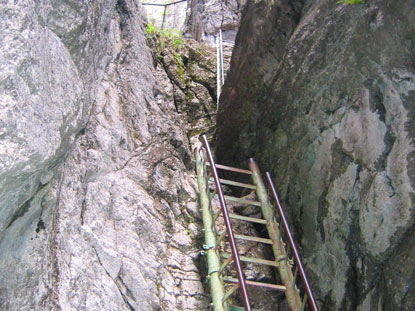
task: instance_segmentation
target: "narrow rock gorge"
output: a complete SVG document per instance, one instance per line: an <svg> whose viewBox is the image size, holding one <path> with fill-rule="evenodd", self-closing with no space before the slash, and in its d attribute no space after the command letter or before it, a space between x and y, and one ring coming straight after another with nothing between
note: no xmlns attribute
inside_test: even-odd
<svg viewBox="0 0 415 311"><path fill-rule="evenodd" d="M414 33L415 3L411 1L365 1L357 5L339 4L330 0L311 1L250 1L241 22L232 59L231 68L221 98L217 123L217 161L241 166L251 155L259 161L261 168L272 173L302 249L307 271L322 310L415 310L415 260L414 176L415 42Z"/></svg>
<svg viewBox="0 0 415 311"><path fill-rule="evenodd" d="M244 168L249 157L255 157L263 171L271 172L293 228L320 310L395 311L415 310L415 194L415 120L415 2L406 0L367 0L355 5L337 4L335 0L226 0L188 0L184 36L175 37L175 32L152 31L143 6L138 0L21 0L0 2L0 272L0 310L144 310L209 310L210 299L206 279L206 264L201 252L203 236L191 146L204 131L212 137L218 162ZM226 40L236 44L217 112L216 57L213 43L220 27ZM259 292L257 298L268 310L287 310L278 297L265 302ZM246 273L251 279L272 278L273 272L252 269ZM234 44L227 45L227 62ZM239 205L229 207L238 211Z"/></svg>

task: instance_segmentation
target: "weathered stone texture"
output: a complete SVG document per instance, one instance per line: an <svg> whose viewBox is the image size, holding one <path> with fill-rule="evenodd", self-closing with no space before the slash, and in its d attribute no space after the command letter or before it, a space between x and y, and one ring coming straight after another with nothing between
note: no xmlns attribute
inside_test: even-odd
<svg viewBox="0 0 415 311"><path fill-rule="evenodd" d="M414 242L414 147L415 49L414 30L415 7L412 1L367 1L362 5L336 5L334 1L312 1L305 7L284 7L284 1L269 2L260 0L250 4L243 18L232 61L231 72L222 95L218 119L217 161L241 164L248 156L255 156L263 168L272 172L284 204L288 210L307 263L307 269L322 310L414 310L415 285L413 281L415 266L413 258ZM250 40L251 34L243 29L256 29L259 39ZM282 20L287 20L284 30L275 26Z"/></svg>
<svg viewBox="0 0 415 311"><path fill-rule="evenodd" d="M198 41L206 41L211 43L215 43L215 38L218 34L220 28L222 28L224 40L234 41L239 25L242 12L247 2L246 0L230 0L226 1L210 0L188 0L188 11L184 31L185 34Z"/></svg>
<svg viewBox="0 0 415 311"><path fill-rule="evenodd" d="M2 36L1 87L0 181L1 185L0 216L0 310L202 310L208 305L198 270L199 254L197 245L200 229L195 221L199 216L196 191L197 185L193 177L190 150L182 119L166 92L156 81L166 79L165 73L154 70L143 32L144 22L140 3L132 0L105 0L101 1L26 1L2 3L0 23Z"/></svg>

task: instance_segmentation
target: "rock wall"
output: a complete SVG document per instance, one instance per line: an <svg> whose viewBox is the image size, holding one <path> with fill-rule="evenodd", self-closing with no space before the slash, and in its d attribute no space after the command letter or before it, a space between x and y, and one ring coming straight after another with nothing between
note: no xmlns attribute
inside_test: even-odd
<svg viewBox="0 0 415 311"><path fill-rule="evenodd" d="M1 5L0 30L2 34L0 146L0 310L193 310L206 308L207 298L200 280L198 242L200 229L195 221L199 216L196 191L197 185L193 177L190 149L182 118L176 111L172 94L156 80L168 80L165 72L154 69L150 51L147 47L143 29L145 20L140 2L131 0L71 1L9 1Z"/></svg>
<svg viewBox="0 0 415 311"><path fill-rule="evenodd" d="M335 1L319 0L315 1L261 1L249 2L237 38L230 73L221 97L218 119L217 148L218 162L241 165L252 155L259 161L262 169L271 171L302 250L308 274L322 310L411 310L415 309L414 259L415 252L414 195L415 179L414 171L415 51L414 29L415 5L409 1L367 1L359 5L336 5Z"/></svg>
<svg viewBox="0 0 415 311"><path fill-rule="evenodd" d="M180 2L176 3L176 1L154 0L146 0L142 2L144 7L147 14L148 21L160 28L162 28L163 24L163 16L164 16L164 27L181 31L183 30L184 25L186 18L187 5L187 1ZM165 4L170 2L176 4L168 5L166 8L166 12L165 17L164 14L165 7L157 5L150 5L153 4Z"/></svg>
<svg viewBox="0 0 415 311"><path fill-rule="evenodd" d="M188 11L184 30L184 34L198 41L204 41L214 43L220 28L223 30L223 39L234 42L239 25L242 12L247 2L246 0L228 0L224 1L212 0L188 0Z"/></svg>
<svg viewBox="0 0 415 311"><path fill-rule="evenodd" d="M153 61L157 70L166 72L168 80L163 83L163 85L170 85L171 89L166 92L172 96L177 113L183 116L185 128L189 131L188 136L191 137L206 131L210 128L214 127L216 123L217 101L216 78L216 52L214 48L203 43L198 42L192 39L185 39L177 37L169 37L161 32L157 32L148 38L153 51Z"/></svg>

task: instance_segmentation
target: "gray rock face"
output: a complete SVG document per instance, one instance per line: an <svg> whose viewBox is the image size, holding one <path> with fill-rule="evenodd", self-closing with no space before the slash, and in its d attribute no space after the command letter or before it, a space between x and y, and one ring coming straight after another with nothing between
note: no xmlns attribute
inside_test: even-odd
<svg viewBox="0 0 415 311"><path fill-rule="evenodd" d="M175 51L170 47L166 47L161 50L159 55L155 57L159 65L166 73L173 87L171 91L177 112L182 114L189 132L189 136L193 136L205 131L215 126L217 108L216 104L217 100L216 83L216 70L214 60L216 60L216 54L213 48L204 44L187 38L182 46Z"/></svg>
<svg viewBox="0 0 415 311"><path fill-rule="evenodd" d="M164 13L165 7L160 5L153 5L156 4L164 4L169 3L168 1L162 0L146 0L142 2L148 17L148 21L160 28L163 28L163 18L164 20L164 27L172 29L181 30L183 29L186 18L187 5L187 1L180 2L172 1L169 2L174 4L166 6L166 10Z"/></svg>
<svg viewBox="0 0 415 311"><path fill-rule="evenodd" d="M241 164L248 156L255 156L263 168L272 172L282 199L288 211L307 262L307 270L322 310L413 310L415 306L414 261L415 240L414 229L414 159L415 42L413 37L415 10L414 4L406 1L372 1L362 5L337 5L332 1L311 1L306 7L299 3L257 1L250 4L243 19L232 61L231 71L222 94L218 119L218 135L217 154L219 162ZM276 25L283 20L285 26L277 30ZM258 34L251 42L253 31Z"/></svg>
<svg viewBox="0 0 415 311"><path fill-rule="evenodd" d="M190 149L182 121L164 88L157 84L156 80L168 80L164 72L154 70L151 56L143 34L144 20L139 2L127 0L107 0L81 3L69 1L55 1L7 3L1 5L2 58L1 66L0 205L0 310L200 310L206 308L207 301L200 278L198 244L200 229L195 221L199 216L196 191L197 185L193 177Z"/></svg>
<svg viewBox="0 0 415 311"><path fill-rule="evenodd" d="M84 120L82 117L84 105L82 82L79 72L68 50L60 39L58 34L41 24L47 23L43 16L39 16L34 3L23 3L15 5L10 3L2 4L1 13L2 52L1 69L1 106L0 175L0 208L0 238L2 237L4 229L11 225L18 211L34 194L38 189L40 184L47 184L53 175L51 168L61 159L73 141ZM68 8L68 19L80 23L77 9ZM50 6L40 13L53 14L54 8Z"/></svg>
<svg viewBox="0 0 415 311"><path fill-rule="evenodd" d="M215 37L218 33L220 28L222 28L224 40L234 41L239 25L242 12L247 2L246 0L230 0L226 1L210 0L188 0L188 12L184 30L185 34L190 36L198 41L206 41L211 43L215 43Z"/></svg>

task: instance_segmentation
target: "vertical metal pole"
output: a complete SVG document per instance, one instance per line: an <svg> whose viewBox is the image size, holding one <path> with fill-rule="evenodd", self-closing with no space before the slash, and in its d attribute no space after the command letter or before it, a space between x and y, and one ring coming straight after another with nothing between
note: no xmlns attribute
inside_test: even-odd
<svg viewBox="0 0 415 311"><path fill-rule="evenodd" d="M162 25L161 30L164 30L165 22L166 15L167 9L167 5L164 5L163 17L162 21Z"/></svg>
<svg viewBox="0 0 415 311"><path fill-rule="evenodd" d="M224 83L224 60L223 47L223 43L222 30L220 27L220 33L219 31L220 39L220 47L221 65L221 79L222 77L221 83L223 87Z"/></svg>
<svg viewBox="0 0 415 311"><path fill-rule="evenodd" d="M259 169L255 161L251 158L249 161L249 167L252 173L252 179L257 188L256 192L259 200L261 203L261 210L264 218L267 222L267 230L270 237L273 241L272 247L275 259L279 262L278 270L283 284L286 288L286 298L291 311L301 311L301 300L298 291L295 286L295 282L290 264L289 264L286 251L280 235L280 231L274 217L273 209L268 197L266 189L261 177Z"/></svg>
<svg viewBox="0 0 415 311"><path fill-rule="evenodd" d="M214 179L216 186L218 196L223 215L224 221L227 229L229 242L234 260L235 265L244 304L246 311L252 311L249 298L246 284L244 274L243 276L242 268L232 228L229 215L223 193L222 187L220 183L219 178L213 158L206 135L202 135L203 142L209 161L211 165L211 169Z"/></svg>
<svg viewBox="0 0 415 311"><path fill-rule="evenodd" d="M276 191L269 172L267 172L266 175L269 185L271 189L271 193L277 205L277 208L289 243L292 251L294 259L296 263L301 278L306 291L309 303L313 311L319 311L316 303L310 286L305 273L301 260L296 247L284 213L281 205Z"/></svg>
<svg viewBox="0 0 415 311"><path fill-rule="evenodd" d="M221 78L220 70L221 72L220 65L221 61L220 60L220 51L219 40L219 36L217 36L216 39L216 45L217 63L217 68L216 72L217 78L217 110L219 107L219 100L221 92Z"/></svg>
<svg viewBox="0 0 415 311"><path fill-rule="evenodd" d="M208 187L205 161L201 150L196 149L195 152L196 164L196 168L199 190L199 197L202 213L205 238L205 245L208 267L208 272L210 288L212 298L213 308L214 311L225 311L223 305L224 291L224 287L219 275L220 265L220 260L216 248L216 238L215 233L212 229L214 220L210 211L210 199L208 193Z"/></svg>

